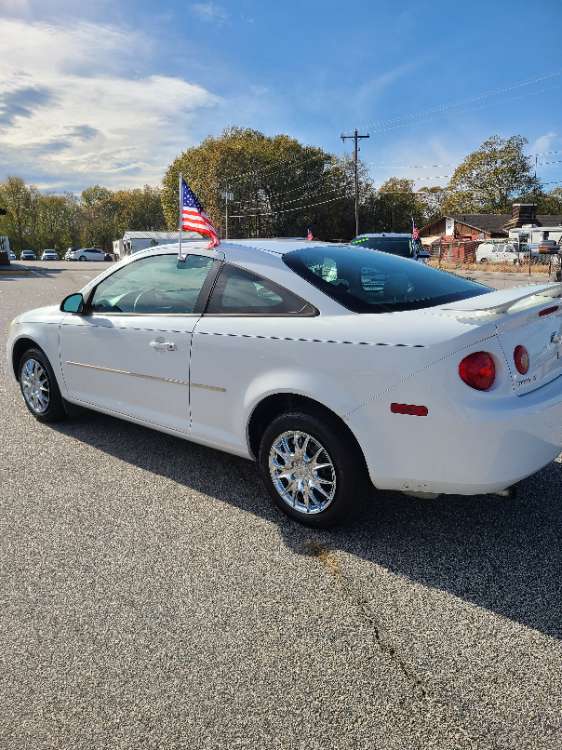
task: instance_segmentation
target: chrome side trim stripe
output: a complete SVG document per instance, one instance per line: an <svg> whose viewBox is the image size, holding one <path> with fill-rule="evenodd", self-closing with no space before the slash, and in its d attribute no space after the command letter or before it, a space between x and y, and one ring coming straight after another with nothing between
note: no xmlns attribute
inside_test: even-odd
<svg viewBox="0 0 562 750"><path fill-rule="evenodd" d="M204 389L215 392L226 392L227 389L222 387L215 386L197 383L192 383L191 386L193 388L197 388Z"/></svg>
<svg viewBox="0 0 562 750"><path fill-rule="evenodd" d="M172 378L168 378L138 373L120 369L97 366L90 364L83 363L72 361L65 361L65 364L80 367L116 374L126 375L139 378L160 381L178 385L189 386L189 381ZM226 392L226 388L210 385L198 383L192 383L191 386L195 388L205 389L214 392Z"/></svg>
<svg viewBox="0 0 562 750"><path fill-rule="evenodd" d="M168 378L133 372L125 370L98 366L72 361L66 361L65 364L80 367L116 374L126 375L139 378L153 380L186 386L189 386L189 381L185 381L180 379Z"/></svg>

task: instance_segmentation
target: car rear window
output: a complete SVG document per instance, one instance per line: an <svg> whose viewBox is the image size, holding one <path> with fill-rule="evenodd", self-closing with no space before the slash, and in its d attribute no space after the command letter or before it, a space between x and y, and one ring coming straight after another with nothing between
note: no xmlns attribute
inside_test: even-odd
<svg viewBox="0 0 562 750"><path fill-rule="evenodd" d="M341 246L315 246L290 252L284 255L283 259L287 266L304 279L351 311L359 313L376 313L420 309L478 296L492 291L488 287L407 259L361 247Z"/></svg>

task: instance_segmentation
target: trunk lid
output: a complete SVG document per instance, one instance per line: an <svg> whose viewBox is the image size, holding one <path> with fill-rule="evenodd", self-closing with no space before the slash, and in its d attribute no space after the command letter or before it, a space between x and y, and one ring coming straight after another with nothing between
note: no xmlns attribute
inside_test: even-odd
<svg viewBox="0 0 562 750"><path fill-rule="evenodd" d="M507 289L449 304L443 308L455 313L459 319L473 322L478 319L483 323L493 322L503 349L515 392L520 396L533 391L562 375L562 284L545 284ZM515 365L514 352L518 345L525 346L529 355L529 368L527 373L519 373Z"/></svg>

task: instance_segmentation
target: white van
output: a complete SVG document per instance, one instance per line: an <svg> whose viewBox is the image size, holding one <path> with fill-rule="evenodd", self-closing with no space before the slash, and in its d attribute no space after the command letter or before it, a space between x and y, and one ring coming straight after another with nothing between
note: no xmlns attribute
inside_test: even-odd
<svg viewBox="0 0 562 750"><path fill-rule="evenodd" d="M498 263L517 264L523 259L525 254L517 250L516 246L510 243L502 243L484 242L479 245L476 251L476 262L481 263Z"/></svg>

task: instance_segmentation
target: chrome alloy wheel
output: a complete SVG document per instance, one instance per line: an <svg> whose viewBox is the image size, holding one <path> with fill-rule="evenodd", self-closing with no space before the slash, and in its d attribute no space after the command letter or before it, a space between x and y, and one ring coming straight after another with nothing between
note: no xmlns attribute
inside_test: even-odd
<svg viewBox="0 0 562 750"><path fill-rule="evenodd" d="M23 394L26 401L31 410L37 414L42 414L46 412L49 406L50 400L50 386L47 372L41 363L35 359L31 358L26 361L21 373L21 385Z"/></svg>
<svg viewBox="0 0 562 750"><path fill-rule="evenodd" d="M313 436L301 431L288 431L279 435L272 444L269 455L269 469L272 481L279 495L288 506L303 514L314 514L322 512L332 503L336 492L336 472L331 458L325 448Z"/></svg>

